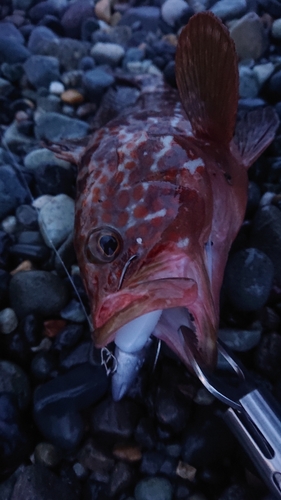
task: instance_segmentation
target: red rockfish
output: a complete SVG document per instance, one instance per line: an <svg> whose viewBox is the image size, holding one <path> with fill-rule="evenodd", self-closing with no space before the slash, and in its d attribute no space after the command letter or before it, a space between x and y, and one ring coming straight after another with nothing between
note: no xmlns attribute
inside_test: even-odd
<svg viewBox="0 0 281 500"><path fill-rule="evenodd" d="M113 393L115 399L121 398L131 381L131 376L137 366L131 366L131 359L139 357L151 334L164 341L188 367L187 346L196 339L197 354L207 366L214 367L216 360L216 335L219 317L219 295L229 249L243 221L247 199L247 169L273 140L279 119L271 108L261 109L249 113L240 121L234 134L238 101L238 79L237 58L233 42L226 27L212 13L204 12L193 16L181 32L176 53L176 77L178 92L168 87L157 77L147 82L143 79L139 98L135 105L126 109L91 136L86 144L77 145L59 154L78 165L75 234L75 247L81 272L90 301L94 328L93 336L96 347L102 347L115 340L118 366ZM178 332L181 325L189 326L190 337Z"/></svg>

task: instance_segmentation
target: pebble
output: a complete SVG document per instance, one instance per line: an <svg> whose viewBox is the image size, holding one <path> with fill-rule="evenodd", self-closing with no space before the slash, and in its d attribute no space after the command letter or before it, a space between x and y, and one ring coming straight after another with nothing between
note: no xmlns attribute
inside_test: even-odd
<svg viewBox="0 0 281 500"><path fill-rule="evenodd" d="M268 45L266 34L260 17L254 12L249 12L231 26L230 33L235 43L237 54L240 59L259 59L265 51Z"/></svg>
<svg viewBox="0 0 281 500"><path fill-rule="evenodd" d="M27 60L30 56L30 52L22 43L17 40L13 39L0 35L0 63L6 62L10 64L21 63Z"/></svg>
<svg viewBox="0 0 281 500"><path fill-rule="evenodd" d="M18 325L18 320L16 315L13 309L9 308L6 308L0 311L0 332L4 334L9 334L15 330Z"/></svg>
<svg viewBox="0 0 281 500"><path fill-rule="evenodd" d="M47 27L43 26L36 26L32 31L28 40L27 48L34 54L41 55L47 55L49 48L54 46L58 44L59 40L55 33Z"/></svg>
<svg viewBox="0 0 281 500"><path fill-rule="evenodd" d="M26 409L30 401L30 397L31 397L29 380L27 376L23 370L16 364L9 361L1 360L0 363L0 393L5 392L14 395L18 404L19 409L22 410Z"/></svg>
<svg viewBox="0 0 281 500"><path fill-rule="evenodd" d="M125 54L124 48L120 45L112 43L107 43L97 42L92 48L90 53L92 57L93 57L97 64L101 65L103 64L107 64L113 67L117 66L123 58Z"/></svg>
<svg viewBox="0 0 281 500"><path fill-rule="evenodd" d="M31 444L28 438L25 430L21 422L20 415L15 397L10 393L1 391L0 396L0 430L1 448L0 452L1 468L1 478L5 477L7 473L11 474L20 464L28 458L28 455L31 451ZM6 498L1 495L1 499L6 500Z"/></svg>
<svg viewBox="0 0 281 500"><path fill-rule="evenodd" d="M132 401L125 399L115 403L111 398L105 400L100 403L92 410L91 423L93 433L97 435L103 435L107 438L113 441L116 440L131 439L139 417L139 409Z"/></svg>
<svg viewBox="0 0 281 500"><path fill-rule="evenodd" d="M192 11L184 0L166 0L162 5L161 10L161 14L163 19L169 26L174 27L182 17L183 16L189 13L191 14Z"/></svg>
<svg viewBox="0 0 281 500"><path fill-rule="evenodd" d="M66 37L76 38L80 38L81 32L81 26L84 20L90 17L94 17L94 8L93 3L89 0L77 0L70 4L69 4L61 19L61 23L65 33Z"/></svg>
<svg viewBox="0 0 281 500"><path fill-rule="evenodd" d="M67 169L70 167L70 163L57 157L52 151L44 148L40 148L32 151L25 156L24 160L24 164L25 168L32 171L41 166L52 165L56 165Z"/></svg>
<svg viewBox="0 0 281 500"><path fill-rule="evenodd" d="M273 63L271 62L267 62L269 63L262 64L258 64L253 67L253 70L257 78L258 83L261 88L265 82L270 78L273 73L275 68Z"/></svg>
<svg viewBox="0 0 281 500"><path fill-rule="evenodd" d="M49 86L49 92L56 95L60 95L65 91L65 87L64 86L60 81L52 81Z"/></svg>
<svg viewBox="0 0 281 500"><path fill-rule="evenodd" d="M114 82L114 77L102 69L97 68L92 70L86 71L83 76L83 85L88 93L90 98L95 99L99 99L106 89L111 86Z"/></svg>
<svg viewBox="0 0 281 500"><path fill-rule="evenodd" d="M276 102L280 101L281 97L281 70L278 70L273 73L269 78L266 83L266 87L265 90L267 96L270 101L271 102Z"/></svg>
<svg viewBox="0 0 281 500"><path fill-rule="evenodd" d="M40 230L43 238L47 246L51 248L53 244L56 248L62 244L73 231L74 227L74 200L65 194L59 194L53 198L41 208L38 220Z"/></svg>
<svg viewBox="0 0 281 500"><path fill-rule="evenodd" d="M257 212L253 222L250 242L251 246L255 247L268 256L273 264L274 268L274 277L278 285L281 286L281 263L280 259L281 245L281 211L276 207L272 205L268 205L260 208Z"/></svg>
<svg viewBox="0 0 281 500"><path fill-rule="evenodd" d="M0 169L0 220L11 214L15 210L18 205L24 204L28 202L30 198L24 179L19 170L10 165L3 165Z"/></svg>
<svg viewBox="0 0 281 500"><path fill-rule="evenodd" d="M66 325L66 321L64 320L60 320L56 319L54 320L50 320L44 321L43 326L44 326L43 335L48 336L46 337L52 338L56 336L63 330Z"/></svg>
<svg viewBox="0 0 281 500"><path fill-rule="evenodd" d="M257 78L255 72L250 68L246 66L240 66L239 71L239 96L243 98L253 98L257 97L259 90L259 86Z"/></svg>
<svg viewBox="0 0 281 500"><path fill-rule="evenodd" d="M57 361L55 357L53 352L49 351L40 351L35 354L32 360L30 370L32 374L36 381L41 382L45 382L51 378L52 374L54 374L57 367Z"/></svg>
<svg viewBox="0 0 281 500"><path fill-rule="evenodd" d="M3 219L1 223L1 227L3 230L4 231L9 234L14 234L17 228L17 220L15 216L10 215Z"/></svg>
<svg viewBox="0 0 281 500"><path fill-rule="evenodd" d="M110 453L102 443L96 444L93 439L88 439L79 454L79 460L82 465L94 473L93 479L100 482L107 483L114 465L114 460Z"/></svg>
<svg viewBox="0 0 281 500"><path fill-rule="evenodd" d="M169 427L173 432L181 432L185 428L190 412L189 406L186 400L182 400L174 393L163 389L159 389L156 399L155 404L156 415L159 422L164 425Z"/></svg>
<svg viewBox="0 0 281 500"><path fill-rule="evenodd" d="M140 472L145 475L150 475L154 476L158 474L164 462L165 458L165 457L162 452L155 450L150 450L143 453L140 469Z"/></svg>
<svg viewBox="0 0 281 500"><path fill-rule="evenodd" d="M27 77L30 83L38 89L38 88L42 87L49 88L50 84L55 80L60 80L59 62L57 58L49 56L37 55L32 55L24 64L24 69Z"/></svg>
<svg viewBox="0 0 281 500"><path fill-rule="evenodd" d="M84 96L78 91L74 89L69 89L65 91L60 95L61 99L63 102L68 104L75 105L81 104L84 100Z"/></svg>
<svg viewBox="0 0 281 500"><path fill-rule="evenodd" d="M20 230L24 230L29 231L36 230L38 227L38 215L36 210L31 205L23 204L24 205L19 205L16 210L16 217L19 231Z"/></svg>
<svg viewBox="0 0 281 500"><path fill-rule="evenodd" d="M53 196L62 195L67 195L71 197L75 197L75 184L76 180L75 176L75 172L73 168L69 168L67 169L58 165L52 165L48 164L38 166L34 171L34 178L36 183L37 193L41 195L48 194Z"/></svg>
<svg viewBox="0 0 281 500"><path fill-rule="evenodd" d="M277 19L273 21L271 31L273 37L279 40L280 38L281 40L281 19Z"/></svg>
<svg viewBox="0 0 281 500"><path fill-rule="evenodd" d="M97 18L109 24L111 19L111 5L110 0L99 0L95 5L95 13Z"/></svg>
<svg viewBox="0 0 281 500"><path fill-rule="evenodd" d="M80 302L74 299L73 299L62 309L60 314L62 318L75 323L82 323L86 321L85 311Z"/></svg>
<svg viewBox="0 0 281 500"><path fill-rule="evenodd" d="M169 480L161 477L154 477L152 478L145 478L138 482L135 488L134 495L136 500L172 500L173 492L173 488Z"/></svg>
<svg viewBox="0 0 281 500"><path fill-rule="evenodd" d="M73 469L75 473L79 480L80 479L85 479L87 476L87 472L86 470L81 463L77 462L73 465Z"/></svg>
<svg viewBox="0 0 281 500"><path fill-rule="evenodd" d="M269 257L261 251L255 248L248 248L238 252L231 256L226 267L224 284L226 293L232 305L240 311L255 311L261 308L267 301L273 284L274 270L273 265Z"/></svg>
<svg viewBox="0 0 281 500"><path fill-rule="evenodd" d="M64 370L68 370L76 366L80 365L84 363L88 363L90 351L92 346L92 341L85 341L80 343L75 347L70 350L62 350L60 354L60 369Z"/></svg>
<svg viewBox="0 0 281 500"><path fill-rule="evenodd" d="M262 372L265 375L272 381L276 382L281 374L280 360L281 352L281 337L278 333L272 332L263 336L261 342L258 347L256 352L255 361L256 368Z"/></svg>
<svg viewBox="0 0 281 500"><path fill-rule="evenodd" d="M55 112L47 112L42 114L35 120L36 124L35 129L35 135L37 139L50 141L51 142L59 142L63 139L76 139L81 138L86 136L89 131L89 125L81 120L73 119Z"/></svg>
<svg viewBox="0 0 281 500"><path fill-rule="evenodd" d="M54 274L50 272L38 270L19 272L13 276L10 282L10 298L12 306L16 314L19 318L23 318L28 314L39 314L46 317L59 314L60 310L65 306L68 300L68 289L60 278Z"/></svg>
<svg viewBox="0 0 281 500"><path fill-rule="evenodd" d="M142 457L142 453L140 447L135 444L125 443L118 443L114 446L113 450L113 454L117 459L133 463L135 462L139 462L140 461Z"/></svg>
<svg viewBox="0 0 281 500"><path fill-rule="evenodd" d="M109 496L113 497L121 493L126 490L133 485L135 478L134 470L132 468L129 464L119 461L114 467L111 473L110 481L108 486Z"/></svg>
<svg viewBox="0 0 281 500"><path fill-rule="evenodd" d="M6 37L6 38L14 40L20 43L24 43L24 38L21 33L12 22L0 22L0 29L1 37Z"/></svg>
<svg viewBox="0 0 281 500"><path fill-rule="evenodd" d="M34 410L37 415L42 411L47 409L53 413L61 411L64 412L79 411L88 407L103 397L107 390L109 381L107 377L103 366L91 366L88 362L71 369L67 373L60 375L54 379L49 381L37 388L34 394Z"/></svg>
<svg viewBox="0 0 281 500"><path fill-rule="evenodd" d="M235 18L239 18L240 16L244 14L247 9L247 4L246 0L220 0L214 4L209 10L219 17L224 21L230 20Z"/></svg>
<svg viewBox="0 0 281 500"><path fill-rule="evenodd" d="M57 498L61 500L79 500L79 498L69 485L47 468L39 464L26 466L25 468L17 480L10 500L27 500L29 497L38 500L49 500L55 493Z"/></svg>
<svg viewBox="0 0 281 500"><path fill-rule="evenodd" d="M261 339L262 331L262 326L259 322L255 322L252 328L248 330L244 329L226 328L220 328L218 332L219 338L231 349L237 352L246 352L252 349L258 345Z"/></svg>
<svg viewBox="0 0 281 500"><path fill-rule="evenodd" d="M150 418L146 417L142 417L138 423L134 433L134 436L137 442L145 449L147 449L151 450L156 444L156 430L154 426L154 423Z"/></svg>
<svg viewBox="0 0 281 500"><path fill-rule="evenodd" d="M58 465L61 459L61 456L58 450L55 446L50 443L43 442L39 442L41 443L38 443L34 450L34 455L35 463L37 464L41 464L45 466L50 468L55 467Z"/></svg>

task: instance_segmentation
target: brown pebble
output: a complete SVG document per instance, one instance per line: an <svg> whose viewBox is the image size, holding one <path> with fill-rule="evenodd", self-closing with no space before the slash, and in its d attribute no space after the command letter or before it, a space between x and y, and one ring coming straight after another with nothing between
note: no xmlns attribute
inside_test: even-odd
<svg viewBox="0 0 281 500"><path fill-rule="evenodd" d="M95 6L95 13L98 19L102 20L109 24L111 19L111 4L110 0L100 0Z"/></svg>
<svg viewBox="0 0 281 500"><path fill-rule="evenodd" d="M80 104L84 101L84 97L81 93L74 89L69 89L65 91L60 95L62 101L68 104L72 105L76 105Z"/></svg>
<svg viewBox="0 0 281 500"><path fill-rule="evenodd" d="M184 462L180 461L179 460L178 465L176 470L176 474L180 477L184 479L186 479L192 482L194 480L196 472L196 468Z"/></svg>
<svg viewBox="0 0 281 500"><path fill-rule="evenodd" d="M34 269L32 262L28 260L25 260L18 266L13 270L10 273L12 276L18 273L18 272L25 271L30 271Z"/></svg>
<svg viewBox="0 0 281 500"><path fill-rule="evenodd" d="M142 456L141 450L139 446L135 444L123 443L118 443L114 446L113 450L113 454L116 458L129 462L136 462L140 460L141 460Z"/></svg>
<svg viewBox="0 0 281 500"><path fill-rule="evenodd" d="M58 335L63 329L66 325L66 321L65 320L61 320L57 319L59 320L48 320L44 322L44 326L43 335L47 337L52 338Z"/></svg>
<svg viewBox="0 0 281 500"><path fill-rule="evenodd" d="M162 40L167 42L171 44L171 45L176 47L177 46L177 42L178 40L176 35L171 33L170 34L164 35L162 39Z"/></svg>

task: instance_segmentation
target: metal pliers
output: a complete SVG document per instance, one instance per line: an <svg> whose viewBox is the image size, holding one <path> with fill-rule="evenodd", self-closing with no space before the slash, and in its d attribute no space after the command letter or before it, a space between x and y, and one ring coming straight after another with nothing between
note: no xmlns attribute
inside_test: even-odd
<svg viewBox="0 0 281 500"><path fill-rule="evenodd" d="M188 346L188 357L193 370L207 390L228 406L224 416L225 421L238 439L254 464L261 477L276 498L281 499L281 409L270 393L257 387L241 363L235 359L226 346L218 339L218 352L223 358L228 374L232 373L232 377L226 377L217 371L213 373L200 362L195 346ZM181 326L179 330L183 335L187 327Z"/></svg>

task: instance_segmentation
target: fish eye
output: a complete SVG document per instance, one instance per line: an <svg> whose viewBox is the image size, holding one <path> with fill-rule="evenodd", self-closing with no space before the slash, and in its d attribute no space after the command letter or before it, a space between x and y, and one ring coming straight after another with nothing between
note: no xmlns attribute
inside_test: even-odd
<svg viewBox="0 0 281 500"><path fill-rule="evenodd" d="M110 263L117 257L121 250L122 244L122 239L120 235L117 231L110 227L104 226L106 227L97 228L90 233L86 246L86 251L88 259L93 262L98 263Z"/></svg>

